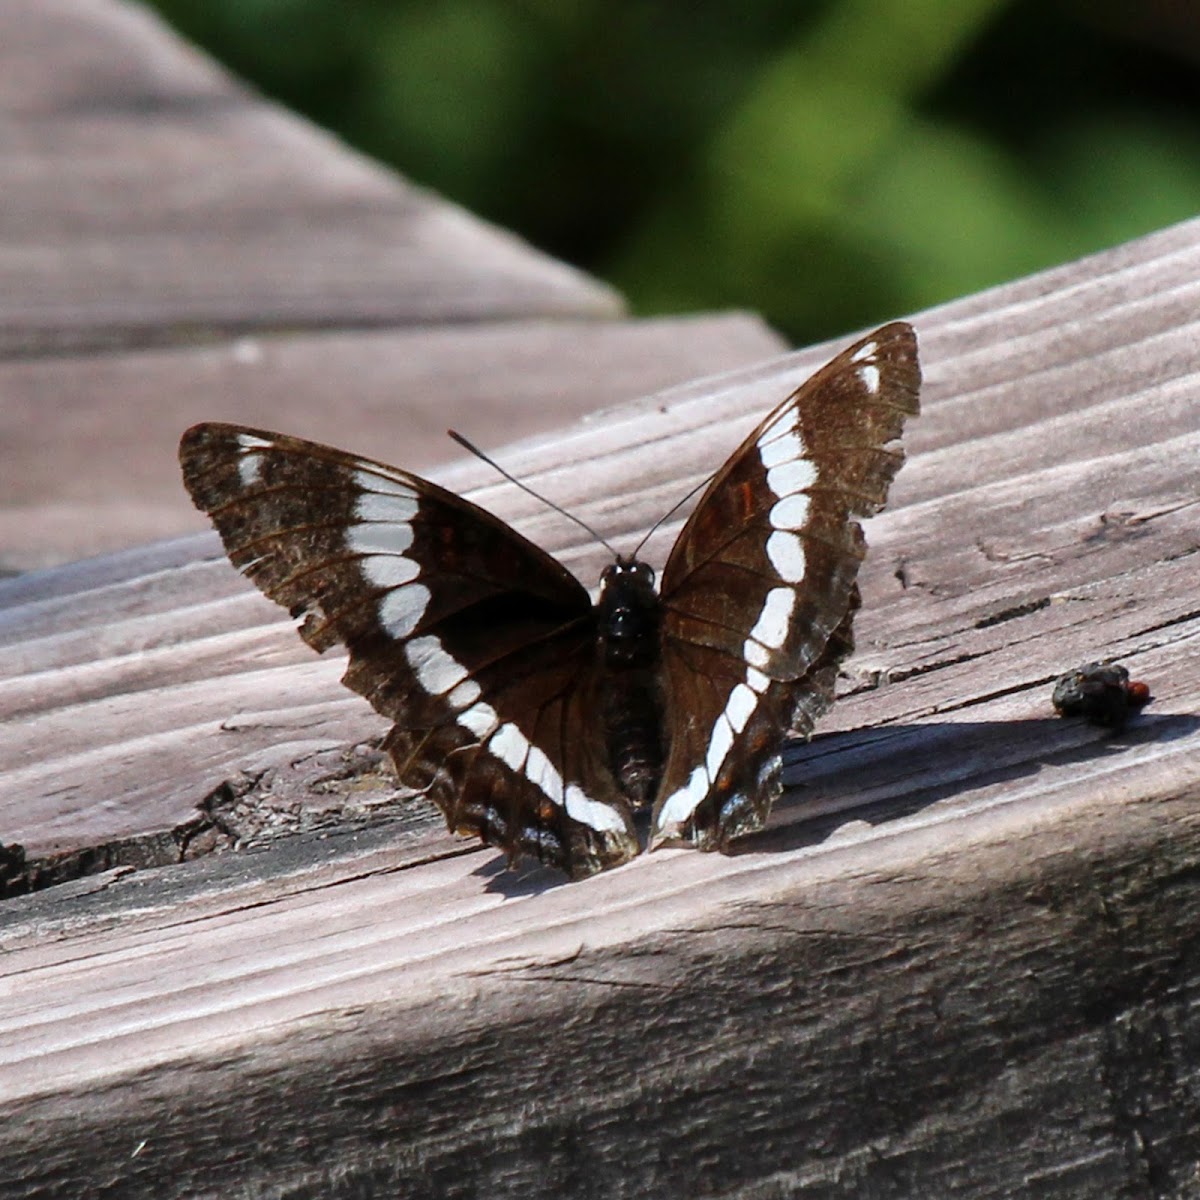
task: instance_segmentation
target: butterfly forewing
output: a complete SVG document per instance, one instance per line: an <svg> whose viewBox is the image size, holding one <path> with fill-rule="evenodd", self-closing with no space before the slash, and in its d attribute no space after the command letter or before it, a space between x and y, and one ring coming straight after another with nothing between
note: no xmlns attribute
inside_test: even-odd
<svg viewBox="0 0 1200 1200"><path fill-rule="evenodd" d="M743 443L710 484L674 546L662 577L663 620L662 651L668 726L673 734L652 822L654 838L683 837L705 848L725 847L732 838L760 827L779 790L780 742L790 727L806 733L831 701L837 665L852 648L852 619L858 600L855 580L866 546L856 518L878 512L904 456L895 445L907 416L917 413L920 378L913 330L894 322L848 348L775 409Z"/></svg>
<svg viewBox="0 0 1200 1200"><path fill-rule="evenodd" d="M185 433L180 452L186 483L197 506L210 513L231 559L266 593L302 621L300 632L317 651L342 642L351 655L344 681L397 724L386 741L404 784L424 791L441 806L452 829L477 835L514 857L526 852L579 876L622 862L639 850L630 815L611 776L595 724L584 719L595 688L595 617L587 593L563 566L489 513L415 475L295 438L234 426L207 423Z"/></svg>

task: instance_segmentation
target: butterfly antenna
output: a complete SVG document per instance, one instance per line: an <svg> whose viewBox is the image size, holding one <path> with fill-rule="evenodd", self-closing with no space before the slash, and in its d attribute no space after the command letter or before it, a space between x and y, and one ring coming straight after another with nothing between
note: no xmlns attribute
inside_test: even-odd
<svg viewBox="0 0 1200 1200"><path fill-rule="evenodd" d="M651 537L661 526L699 491L711 481L713 475L708 475L703 478L654 523L637 545L631 557L636 559L641 550Z"/></svg>
<svg viewBox="0 0 1200 1200"><path fill-rule="evenodd" d="M562 516L575 523L601 544L616 558L622 558L608 541L584 521L534 490L533 488L514 476L490 457L475 446L465 437L453 430L448 430L448 436L465 449L490 466L509 481Z"/></svg>

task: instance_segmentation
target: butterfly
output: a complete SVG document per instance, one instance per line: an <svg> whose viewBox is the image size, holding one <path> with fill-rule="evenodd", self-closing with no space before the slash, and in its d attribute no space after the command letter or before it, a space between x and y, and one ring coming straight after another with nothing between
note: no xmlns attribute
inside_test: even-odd
<svg viewBox="0 0 1200 1200"><path fill-rule="evenodd" d="M672 547L657 588L654 570L635 556L617 556L602 572L597 600L553 557L484 509L412 473L295 437L227 424L201 423L183 434L180 456L185 484L197 507L209 514L234 565L299 621L299 634L318 652L342 643L350 656L343 681L395 724L384 741L403 785L424 794L442 810L450 828L503 850L512 866L525 854L579 879L620 864L669 839L713 851L762 826L781 788L781 747L789 730L806 735L832 702L837 667L853 647L852 622L860 601L856 578L866 547L858 518L878 512L904 455L897 445L906 417L917 413L920 377L915 333L896 321L848 347L769 413L712 478Z"/></svg>

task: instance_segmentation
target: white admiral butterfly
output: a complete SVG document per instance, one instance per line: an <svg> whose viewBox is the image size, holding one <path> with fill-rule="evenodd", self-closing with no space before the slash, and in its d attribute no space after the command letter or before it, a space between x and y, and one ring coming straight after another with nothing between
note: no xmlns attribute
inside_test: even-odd
<svg viewBox="0 0 1200 1200"><path fill-rule="evenodd" d="M780 789L781 744L789 728L806 734L831 703L837 666L850 651L865 540L854 518L878 512L904 455L896 445L906 417L919 411L916 336L907 324L893 322L845 350L772 411L711 480L671 551L657 592L651 567L620 555L602 574L598 603L561 564L492 514L408 472L293 437L224 424L200 424L184 434L180 449L184 478L195 504L210 515L234 564L301 621L300 634L318 652L342 642L350 653L344 682L396 723L385 741L403 785L426 793L445 813L449 827L504 850L512 864L525 853L579 878L615 866L668 838L712 850L761 827Z"/></svg>

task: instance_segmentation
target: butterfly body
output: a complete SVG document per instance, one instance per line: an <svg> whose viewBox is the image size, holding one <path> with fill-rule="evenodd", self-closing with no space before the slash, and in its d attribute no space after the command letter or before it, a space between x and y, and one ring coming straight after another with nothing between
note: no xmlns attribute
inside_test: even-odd
<svg viewBox="0 0 1200 1200"><path fill-rule="evenodd" d="M280 434L221 424L198 425L184 435L180 451L186 484L197 506L209 513L233 562L300 621L300 634L318 651L340 642L350 653L344 682L395 723L385 742L404 786L422 792L442 809L451 828L501 848L512 862L527 854L580 878L621 863L667 839L716 850L762 825L780 789L781 745L789 729L805 734L832 700L837 666L851 650L857 572L866 547L856 518L878 511L903 454L894 445L907 415L917 412L918 368L913 330L895 322L848 348L770 413L713 477L675 543L660 576L636 557L619 557L603 571L597 602L562 565L499 519L435 484L397 468Z"/></svg>
<svg viewBox="0 0 1200 1200"><path fill-rule="evenodd" d="M602 698L599 706L610 768L624 796L639 811L655 799L664 761L663 690L660 668L661 603L654 587L654 571L645 563L620 558L603 572L597 610L597 646Z"/></svg>

